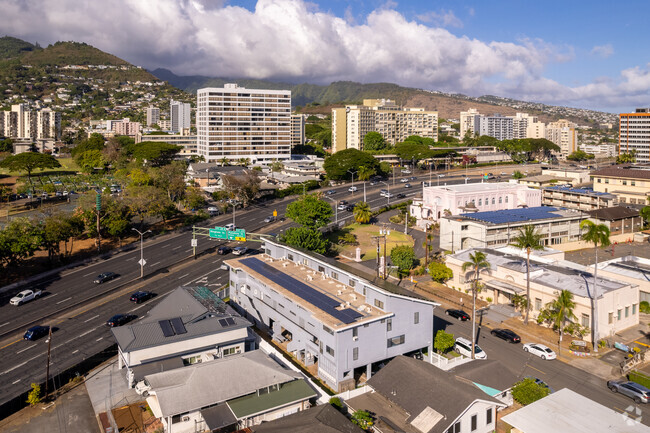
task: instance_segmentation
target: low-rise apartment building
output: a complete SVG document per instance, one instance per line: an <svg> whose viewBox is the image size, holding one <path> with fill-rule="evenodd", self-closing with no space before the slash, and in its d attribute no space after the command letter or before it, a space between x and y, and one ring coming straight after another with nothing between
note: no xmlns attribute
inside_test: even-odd
<svg viewBox="0 0 650 433"><path fill-rule="evenodd" d="M640 231L643 227L643 219L637 209L619 206L604 208L588 211L589 219L598 224L603 224L609 228L611 235L630 234Z"/></svg>
<svg viewBox="0 0 650 433"><path fill-rule="evenodd" d="M443 217L440 221L440 249L453 251L470 248L485 248L503 246L511 243L512 239L518 235L519 229L526 225L533 225L537 231L543 235L543 245L550 246L580 240L582 232L579 226L580 222L588 218L587 214L577 210L542 206L536 207L474 213Z"/></svg>
<svg viewBox="0 0 650 433"><path fill-rule="evenodd" d="M615 194L619 197L619 203L623 204L627 203L630 204L647 205L650 194L650 165L642 165L619 165L602 168L591 173L594 190L600 192L607 192Z"/></svg>
<svg viewBox="0 0 650 433"><path fill-rule="evenodd" d="M531 259L530 278L531 314L534 319L546 305L555 300L562 290L568 290L572 293L575 304L573 312L577 318L576 323L585 328L591 328L592 304L591 294L594 290L594 276L587 267L563 260L546 260L533 255ZM597 288L597 338L604 338L631 327L639 324L639 287L635 284L604 277L599 272ZM497 303L511 303L513 295L526 295L526 258L495 249L481 249L490 265L489 271L481 274L481 280L485 288L478 296L484 299L490 297ZM477 249L471 248L446 257L446 265L451 268L455 277L448 283L463 289L469 289L474 278L471 270L463 271L462 266ZM590 334L584 337L590 340Z"/></svg>
<svg viewBox="0 0 650 433"><path fill-rule="evenodd" d="M613 194L601 192L597 192L589 188L578 188L562 186L552 186L542 188L542 204L545 206L562 207L584 211L588 211L598 209L616 206L618 205L618 197Z"/></svg>
<svg viewBox="0 0 650 433"><path fill-rule="evenodd" d="M410 214L417 219L417 226L424 227L432 222L439 221L443 216L456 215L463 213L513 209L520 207L536 207L541 206L541 192L518 184L505 182L497 183L479 183L423 187L423 198L415 198L410 208Z"/></svg>
<svg viewBox="0 0 650 433"><path fill-rule="evenodd" d="M433 310L439 304L411 296L405 290L384 281L361 277L356 270L333 260L265 239L263 247L264 255L238 258L226 261L230 269L231 298L258 326L272 335L274 340L286 345L286 350L295 356L296 360L314 371L316 375L335 391L353 390L363 377L369 378L382 362L397 355L422 350L433 351Z"/></svg>

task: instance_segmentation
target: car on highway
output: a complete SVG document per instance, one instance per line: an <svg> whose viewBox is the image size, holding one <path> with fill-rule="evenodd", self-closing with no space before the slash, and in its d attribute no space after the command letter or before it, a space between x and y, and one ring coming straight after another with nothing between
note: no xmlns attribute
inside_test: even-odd
<svg viewBox="0 0 650 433"><path fill-rule="evenodd" d="M121 326L133 320L135 317L134 315L124 314L117 314L113 316L106 322L106 326L112 327L116 327Z"/></svg>
<svg viewBox="0 0 650 433"><path fill-rule="evenodd" d="M111 280L117 277L118 276L116 273L112 272L105 272L98 275L93 282L96 284L100 284Z"/></svg>
<svg viewBox="0 0 650 433"><path fill-rule="evenodd" d="M154 297L155 295L154 293L147 291L137 291L130 296L129 300L138 304Z"/></svg>
<svg viewBox="0 0 650 433"><path fill-rule="evenodd" d="M272 215L267 217L262 221L265 223L271 223L275 221L276 217Z"/></svg>
<svg viewBox="0 0 650 433"><path fill-rule="evenodd" d="M10 304L13 305L18 306L35 299L41 296L42 292L41 290L23 290L15 296L10 299Z"/></svg>
<svg viewBox="0 0 650 433"><path fill-rule="evenodd" d="M349 212L353 212L354 209L354 205L350 204L348 204L345 209L345 210Z"/></svg>
<svg viewBox="0 0 650 433"><path fill-rule="evenodd" d="M217 254L221 255L225 255L231 253L233 249L227 246L222 246L217 249Z"/></svg>
<svg viewBox="0 0 650 433"><path fill-rule="evenodd" d="M406 183L409 182L409 179L407 178L404 178L400 179L401 184L402 183Z"/></svg>
<svg viewBox="0 0 650 433"><path fill-rule="evenodd" d="M469 314L468 314L462 310L458 309L446 309L445 314L449 316L458 319L456 320L465 321L470 320L470 318Z"/></svg>
<svg viewBox="0 0 650 433"><path fill-rule="evenodd" d="M521 338L516 333L508 329L498 328L491 331L491 335L495 336L511 343L521 343Z"/></svg>
<svg viewBox="0 0 650 433"><path fill-rule="evenodd" d="M374 180L372 181L370 181L369 185L372 186L378 185L379 182Z"/></svg>
<svg viewBox="0 0 650 433"><path fill-rule="evenodd" d="M342 203L337 206L337 208L338 210L343 211L346 209L347 205Z"/></svg>
<svg viewBox="0 0 650 433"><path fill-rule="evenodd" d="M613 392L617 393L617 392L627 396L633 399L637 403L647 403L650 398L650 389L643 386L634 382L621 380L613 380L607 382L607 387Z"/></svg>
<svg viewBox="0 0 650 433"><path fill-rule="evenodd" d="M38 339L48 335L50 330L49 326L42 326L38 325L30 328L26 331L23 338L29 341L34 341Z"/></svg>
<svg viewBox="0 0 650 433"><path fill-rule="evenodd" d="M443 174L438 174L439 179L440 178L445 177L445 175Z"/></svg>
<svg viewBox="0 0 650 433"><path fill-rule="evenodd" d="M248 248L244 246L238 246L233 249L233 254L236 255L245 255L248 250Z"/></svg>
<svg viewBox="0 0 650 433"><path fill-rule="evenodd" d="M385 189L381 189L380 192L380 196L384 197L387 193L388 195L388 190Z"/></svg>
<svg viewBox="0 0 650 433"><path fill-rule="evenodd" d="M348 204L348 201L346 200L341 200L337 203L341 204L346 205Z"/></svg>
<svg viewBox="0 0 650 433"><path fill-rule="evenodd" d="M527 343L523 345L523 350L539 357L544 360L552 360L557 358L556 354L553 350L542 344L536 343Z"/></svg>
<svg viewBox="0 0 650 433"><path fill-rule="evenodd" d="M458 337L455 341L454 350L460 354L467 357L471 357L472 348L472 344L469 340L462 337ZM487 354L478 346L480 345L475 344L475 359L487 359Z"/></svg>
<svg viewBox="0 0 650 433"><path fill-rule="evenodd" d="M392 198L396 195L392 193L387 193L383 195L385 196L384 197L388 198Z"/></svg>
<svg viewBox="0 0 650 433"><path fill-rule="evenodd" d="M505 176L508 174L505 172L501 172L500 174L501 176Z"/></svg>
<svg viewBox="0 0 650 433"><path fill-rule="evenodd" d="M217 207L209 207L208 206L207 211L211 216L218 215L221 213Z"/></svg>
<svg viewBox="0 0 650 433"><path fill-rule="evenodd" d="M417 177L413 176L412 175L409 179L412 181L418 180L417 179Z"/></svg>
<svg viewBox="0 0 650 433"><path fill-rule="evenodd" d="M406 196L406 195L402 193L398 193L396 196L396 198L405 198Z"/></svg>
<svg viewBox="0 0 650 433"><path fill-rule="evenodd" d="M404 187L406 188L410 188L412 187L410 183L405 183Z"/></svg>
<svg viewBox="0 0 650 433"><path fill-rule="evenodd" d="M336 191L334 190L329 190L325 193L328 195L332 195L336 193Z"/></svg>
<svg viewBox="0 0 650 433"><path fill-rule="evenodd" d="M354 186L350 186L352 187L348 188L348 191L351 192L356 192L358 191L358 187Z"/></svg>
<svg viewBox="0 0 650 433"><path fill-rule="evenodd" d="M228 223L230 224L227 224L223 227L228 231L233 231L237 229L236 225L232 223Z"/></svg>

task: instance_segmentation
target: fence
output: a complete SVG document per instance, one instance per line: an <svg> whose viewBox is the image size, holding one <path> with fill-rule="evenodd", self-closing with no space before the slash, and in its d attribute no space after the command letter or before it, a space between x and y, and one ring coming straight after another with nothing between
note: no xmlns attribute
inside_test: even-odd
<svg viewBox="0 0 650 433"><path fill-rule="evenodd" d="M431 363L437 367L445 371L449 370L459 365L472 361L472 359L461 355L450 359L436 353L432 353Z"/></svg>

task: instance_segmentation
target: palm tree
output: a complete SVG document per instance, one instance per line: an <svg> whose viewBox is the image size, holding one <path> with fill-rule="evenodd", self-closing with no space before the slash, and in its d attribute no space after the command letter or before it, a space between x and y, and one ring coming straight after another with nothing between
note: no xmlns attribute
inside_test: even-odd
<svg viewBox="0 0 650 433"><path fill-rule="evenodd" d="M365 188L366 187L365 182L372 176L376 173L374 169L366 166L360 166L358 169L357 175L358 179L364 182L364 202L366 201Z"/></svg>
<svg viewBox="0 0 650 433"><path fill-rule="evenodd" d="M470 268L474 276L474 280L472 286L472 347L472 359L475 359L476 319L476 298L480 276L480 272L484 270L486 271L490 269L490 264L487 260L486 254L480 251L476 251L474 254L470 254L469 261L463 263L462 268L463 272Z"/></svg>
<svg viewBox="0 0 650 433"><path fill-rule="evenodd" d="M573 300L573 294L568 290L562 290L558 295L557 299L547 304L546 308L540 315L537 322L550 321L559 331L558 353L561 353L561 345L565 321L577 320L576 316L574 315L573 310L575 307L575 303Z"/></svg>
<svg viewBox="0 0 650 433"><path fill-rule="evenodd" d="M219 160L220 164L221 162L222 167L224 166L228 166L230 163L229 159L225 157Z"/></svg>
<svg viewBox="0 0 650 433"><path fill-rule="evenodd" d="M365 224L369 222L371 218L371 211L370 207L367 203L362 201L357 203L354 208L353 213L356 222Z"/></svg>
<svg viewBox="0 0 650 433"><path fill-rule="evenodd" d="M531 302L530 301L530 280L529 282L530 254L531 250L543 250L544 248L541 244L541 242L543 235L537 232L536 231L534 225L527 225L519 229L519 234L514 239L512 245L520 249L525 249L527 254L527 263L526 270L527 274L526 281L527 285L526 290L526 300L524 324L528 324L529 314Z"/></svg>
<svg viewBox="0 0 650 433"><path fill-rule="evenodd" d="M585 231L582 236L583 240L594 244L595 254L594 277L594 284L592 298L592 343L594 348L594 352L598 353L598 345L597 343L598 335L597 324L598 326L597 313L597 301L598 297L597 292L597 280L598 258L598 249L599 245L605 247L610 245L610 230L605 224L596 224L589 220L585 220L580 223L580 228Z"/></svg>

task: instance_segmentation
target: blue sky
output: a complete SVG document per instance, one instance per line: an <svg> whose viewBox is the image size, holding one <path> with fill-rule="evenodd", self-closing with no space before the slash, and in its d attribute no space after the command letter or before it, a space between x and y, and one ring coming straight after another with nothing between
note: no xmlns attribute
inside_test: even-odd
<svg viewBox="0 0 650 433"><path fill-rule="evenodd" d="M27 2L0 0L0 8L5 16L0 32L44 44L62 40L83 41L147 68L165 67L180 75L203 75L240 78L245 77L325 84L339 80L352 80L366 83L379 81L432 90L463 93L474 96L489 94L544 103L619 112L650 105L650 64L647 33L650 2L638 1L623 5L604 1L476 1L472 2L430 1L387 1L221 0L111 0L109 8L101 2L79 2L75 0L34 0Z"/></svg>

